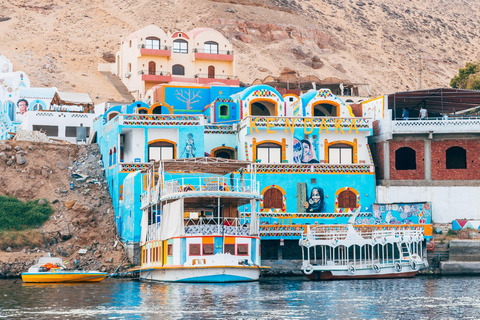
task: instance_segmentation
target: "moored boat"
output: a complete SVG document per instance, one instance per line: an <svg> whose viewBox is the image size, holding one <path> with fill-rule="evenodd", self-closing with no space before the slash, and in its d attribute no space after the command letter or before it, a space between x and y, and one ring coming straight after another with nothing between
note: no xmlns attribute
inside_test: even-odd
<svg viewBox="0 0 480 320"><path fill-rule="evenodd" d="M414 277L422 269L428 267L428 261L423 257L424 247L424 241L423 228L412 226L376 226L366 227L349 225L323 225L309 226L299 242L302 249L303 262L302 269L307 278L314 280L370 279L377 278L401 278Z"/></svg>
<svg viewBox="0 0 480 320"><path fill-rule="evenodd" d="M37 263L28 269L28 272L21 273L22 280L27 283L57 283L80 282L99 282L107 277L108 273L96 271L67 270L61 258L53 257L42 257L38 259Z"/></svg>
<svg viewBox="0 0 480 320"><path fill-rule="evenodd" d="M250 162L213 158L192 158L186 159L163 160L157 164L158 178L155 182L155 164L147 173L148 190L142 199L143 214L141 231L142 247L141 267L135 269L140 272L140 279L173 282L234 282L255 281L259 279L261 268L259 227L256 212L256 201L260 199L258 184L255 180L255 165ZM249 220L240 217L240 209L244 209L248 205L252 215ZM248 166L249 179L245 179L244 174ZM181 178L177 178L177 173L182 173Z"/></svg>

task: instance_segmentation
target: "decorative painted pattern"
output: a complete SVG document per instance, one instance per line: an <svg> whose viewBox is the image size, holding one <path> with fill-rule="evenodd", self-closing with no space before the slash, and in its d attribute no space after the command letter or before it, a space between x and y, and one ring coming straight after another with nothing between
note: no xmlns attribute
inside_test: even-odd
<svg viewBox="0 0 480 320"><path fill-rule="evenodd" d="M255 97L276 97L276 94L269 90L265 89L259 89L261 90L257 90L253 91L252 96Z"/></svg>
<svg viewBox="0 0 480 320"><path fill-rule="evenodd" d="M265 213L281 213L279 212L285 213L286 211L286 203L287 205L286 193L284 189L277 185L272 185L264 188L261 192L260 208L260 212ZM264 204L264 195L266 191L271 188L275 188L281 192L282 196L282 208L271 208L265 209L263 208Z"/></svg>
<svg viewBox="0 0 480 320"><path fill-rule="evenodd" d="M344 165L306 164L257 164L257 173L332 173L355 174L368 174L373 173L373 165Z"/></svg>
<svg viewBox="0 0 480 320"><path fill-rule="evenodd" d="M480 132L480 119L456 119L452 120L448 119L449 120L412 120L392 121L392 133L399 133L404 132L408 133L421 132L426 132L433 131L436 133L466 132Z"/></svg>
<svg viewBox="0 0 480 320"><path fill-rule="evenodd" d="M119 171L123 173L127 173L134 172L146 169L150 167L152 165L148 163L119 163Z"/></svg>
<svg viewBox="0 0 480 320"><path fill-rule="evenodd" d="M347 187L343 187L336 191L335 196L335 212L340 213L353 213L360 205L360 195L358 191L353 188ZM338 195L344 191L350 191L354 193L356 197L356 207L354 208L339 208L338 203Z"/></svg>
<svg viewBox="0 0 480 320"><path fill-rule="evenodd" d="M233 126L229 125L205 125L204 129L204 133L207 134L236 134L236 131L233 130Z"/></svg>
<svg viewBox="0 0 480 320"><path fill-rule="evenodd" d="M249 158L248 148L248 144L249 143L245 142L245 150L246 160L249 161L250 161Z"/></svg>
<svg viewBox="0 0 480 320"><path fill-rule="evenodd" d="M304 232L305 229L303 225L288 226L276 225L261 226L259 228L261 238L262 237L301 237Z"/></svg>
<svg viewBox="0 0 480 320"><path fill-rule="evenodd" d="M234 100L230 97L226 97L222 98L218 98L214 101L216 102L225 103L234 103Z"/></svg>
<svg viewBox="0 0 480 320"><path fill-rule="evenodd" d="M122 115L122 125L148 126L154 126L167 125L178 126L183 125L192 126L196 126L201 124L201 120L199 116L180 115Z"/></svg>
<svg viewBox="0 0 480 320"><path fill-rule="evenodd" d="M373 159L370 147L368 143L366 145L369 157L370 163L374 164L373 163Z"/></svg>
<svg viewBox="0 0 480 320"><path fill-rule="evenodd" d="M302 219L315 218L335 218L348 217L352 216L352 212L346 213L280 213L276 213L262 212L256 214L261 218L278 218L282 219L289 218L298 218ZM368 212L363 213L359 213L358 217L368 217L372 216L372 213ZM248 212L246 212L243 214L245 218L249 218L252 214Z"/></svg>
<svg viewBox="0 0 480 320"><path fill-rule="evenodd" d="M286 119L288 119L288 125L297 128L306 126L311 127L313 122L313 128L320 128L322 125L327 127L330 131L330 129L335 131L336 121L338 126L345 130L345 129L350 130L352 123L359 129L371 129L371 119L357 118L349 118L307 117L301 118L285 117L252 117L251 122L255 121L255 126L259 128L267 128L267 118L269 119L269 124L270 128L285 128L286 123Z"/></svg>

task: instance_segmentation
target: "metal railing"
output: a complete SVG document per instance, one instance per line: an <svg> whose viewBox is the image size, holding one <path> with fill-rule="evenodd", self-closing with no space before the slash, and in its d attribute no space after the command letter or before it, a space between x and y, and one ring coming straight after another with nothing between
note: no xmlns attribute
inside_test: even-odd
<svg viewBox="0 0 480 320"><path fill-rule="evenodd" d="M447 118L429 118L426 120L415 119L401 120L392 120L392 129L393 133L410 132L432 132L436 133L449 132L480 132L480 118L476 117L449 117Z"/></svg>
<svg viewBox="0 0 480 320"><path fill-rule="evenodd" d="M168 180L164 182L164 186L161 192L161 196L173 193L190 192L203 192L214 191L229 192L252 193L259 193L259 182L253 179L246 179L223 177L202 177L188 177Z"/></svg>
<svg viewBox="0 0 480 320"><path fill-rule="evenodd" d="M238 79L238 76L232 75L217 74L213 75L206 73L197 73L199 74L195 74L195 78L204 78L217 79L221 79L234 80Z"/></svg>
<svg viewBox="0 0 480 320"><path fill-rule="evenodd" d="M165 45L163 46L161 45L157 47L147 47L146 44L139 44L138 47L139 49L143 49L158 50L171 50L171 46L167 46Z"/></svg>
<svg viewBox="0 0 480 320"><path fill-rule="evenodd" d="M147 75L152 75L167 76L171 75L171 72L167 71L157 71L143 70L139 70L138 73L140 75L144 74Z"/></svg>
<svg viewBox="0 0 480 320"><path fill-rule="evenodd" d="M392 229L388 230L376 229L364 230L361 228L356 229L357 234L361 236L364 239L374 239L381 243L383 239L389 239L390 241L395 238L402 241L410 241L420 239L423 234L423 228L419 227L414 227L406 229ZM312 240L336 240L340 241L346 239L348 234L348 229L353 227L346 225L339 226L335 225L319 225L317 226L309 226L306 237Z"/></svg>
<svg viewBox="0 0 480 320"><path fill-rule="evenodd" d="M229 55L233 55L234 51L232 50L223 50L201 49L195 48L194 51L196 53L216 54L222 54Z"/></svg>

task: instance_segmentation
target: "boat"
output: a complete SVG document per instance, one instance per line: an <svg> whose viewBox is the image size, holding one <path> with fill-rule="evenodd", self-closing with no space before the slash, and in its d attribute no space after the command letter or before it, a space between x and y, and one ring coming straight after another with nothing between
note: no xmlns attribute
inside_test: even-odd
<svg viewBox="0 0 480 320"><path fill-rule="evenodd" d="M352 224L342 225L320 225L308 226L306 233L302 235L299 243L302 249L302 270L309 280L335 280L389 278L403 278L414 277L420 270L428 267L427 259L423 257L424 247L424 232L422 227L405 225L399 226L356 226Z"/></svg>
<svg viewBox="0 0 480 320"><path fill-rule="evenodd" d="M141 258L141 266L132 270L138 271L141 280L148 280L170 282L199 282L216 283L258 281L262 269L260 255L260 244L258 216L256 212L257 202L260 198L259 185L255 179L255 166L252 162L209 157L163 160L153 163L147 172L147 192L142 195ZM250 211L250 219L242 218L239 210L246 210L247 205ZM247 170L249 179L245 178Z"/></svg>
<svg viewBox="0 0 480 320"><path fill-rule="evenodd" d="M108 273L95 271L68 270L64 264L61 258L55 257L40 257L36 263L25 272L21 274L22 280L27 283L60 283L83 282L99 282L107 277Z"/></svg>

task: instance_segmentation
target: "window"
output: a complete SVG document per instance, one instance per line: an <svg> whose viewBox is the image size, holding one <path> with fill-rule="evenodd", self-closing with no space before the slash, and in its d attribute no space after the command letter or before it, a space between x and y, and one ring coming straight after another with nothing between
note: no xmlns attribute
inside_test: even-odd
<svg viewBox="0 0 480 320"><path fill-rule="evenodd" d="M65 128L65 137L77 137L77 128L79 127L68 126L66 127ZM87 136L89 136L90 130L89 126L88 128L87 126L86 131Z"/></svg>
<svg viewBox="0 0 480 320"><path fill-rule="evenodd" d="M221 149L215 150L213 153L213 157L219 158L230 159L235 159L235 154L234 150L230 149L223 148Z"/></svg>
<svg viewBox="0 0 480 320"><path fill-rule="evenodd" d="M185 70L183 66L176 64L178 65L173 65L172 68L172 74L175 75L185 75Z"/></svg>
<svg viewBox="0 0 480 320"><path fill-rule="evenodd" d="M282 149L280 145L273 143L264 143L257 146L256 159L262 160L261 161L261 163L281 163L282 159Z"/></svg>
<svg viewBox="0 0 480 320"><path fill-rule="evenodd" d="M218 45L217 43L212 41L209 41L204 43L204 52L207 53L213 54L217 54L219 53L218 49Z"/></svg>
<svg viewBox="0 0 480 320"><path fill-rule="evenodd" d="M283 195L281 191L279 189L275 188L269 188L271 189L267 189L263 195L263 208L266 209L274 208L275 209L282 209L283 207Z"/></svg>
<svg viewBox="0 0 480 320"><path fill-rule="evenodd" d="M58 136L58 126L39 125L33 125L33 130L36 131L40 131L45 132L47 136L59 137Z"/></svg>
<svg viewBox="0 0 480 320"><path fill-rule="evenodd" d="M411 148L407 147L403 147L398 149L395 151L395 166L396 170L415 170L416 168L416 151Z"/></svg>
<svg viewBox="0 0 480 320"><path fill-rule="evenodd" d="M240 255L248 255L248 244L238 244L237 247L237 254Z"/></svg>
<svg viewBox="0 0 480 320"><path fill-rule="evenodd" d="M212 244L203 244L203 255L213 255L214 251L214 245Z"/></svg>
<svg viewBox="0 0 480 320"><path fill-rule="evenodd" d="M42 104L40 103L35 103L32 108L32 110L36 111L40 111L45 109L44 108Z"/></svg>
<svg viewBox="0 0 480 320"><path fill-rule="evenodd" d="M147 38L146 39L146 43L145 48L148 49L154 49L159 50L160 48L160 39L159 39L155 37L149 37Z"/></svg>
<svg viewBox="0 0 480 320"><path fill-rule="evenodd" d="M188 53L188 45L187 41L183 40L175 40L173 43L173 52L176 53L180 53L184 54Z"/></svg>
<svg viewBox="0 0 480 320"><path fill-rule="evenodd" d="M173 244L168 244L167 247L167 256L173 256Z"/></svg>
<svg viewBox="0 0 480 320"><path fill-rule="evenodd" d="M200 244L190 244L189 247L189 255L192 256L192 255L195 256L201 255L200 248Z"/></svg>
<svg viewBox="0 0 480 320"><path fill-rule="evenodd" d="M353 162L353 147L347 144L334 144L328 148L328 162L334 164L352 164Z"/></svg>
<svg viewBox="0 0 480 320"><path fill-rule="evenodd" d="M128 63L128 72L131 72L132 70L131 63Z"/></svg>
<svg viewBox="0 0 480 320"><path fill-rule="evenodd" d="M221 105L219 111L219 115L221 119L225 119L226 117L228 120L229 114L229 106L227 105Z"/></svg>
<svg viewBox="0 0 480 320"><path fill-rule="evenodd" d="M355 193L349 190L344 190L337 196L338 204L338 208L350 208L355 209L357 206L357 198Z"/></svg>
<svg viewBox="0 0 480 320"><path fill-rule="evenodd" d="M226 244L224 245L225 253L230 253L231 255L235 255L235 245L233 244Z"/></svg>
<svg viewBox="0 0 480 320"><path fill-rule="evenodd" d="M170 159L174 159L175 154L174 151L175 151L174 146L172 143L161 141L157 142L156 142L149 144L149 151L148 149L149 154L148 157L149 161L153 161Z"/></svg>
<svg viewBox="0 0 480 320"><path fill-rule="evenodd" d="M466 151L464 148L455 146L450 148L446 150L446 169L466 169L467 167L466 156Z"/></svg>

